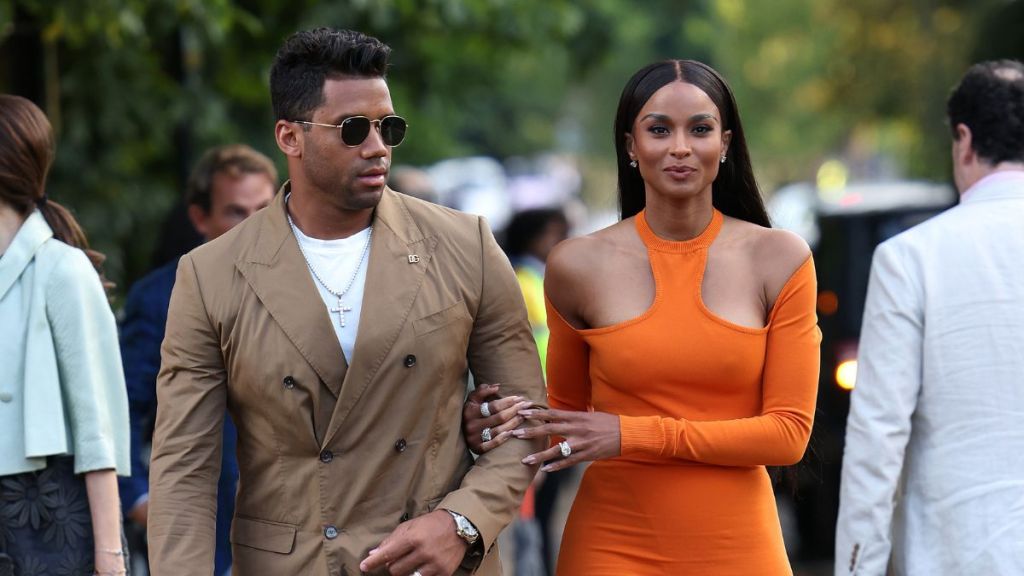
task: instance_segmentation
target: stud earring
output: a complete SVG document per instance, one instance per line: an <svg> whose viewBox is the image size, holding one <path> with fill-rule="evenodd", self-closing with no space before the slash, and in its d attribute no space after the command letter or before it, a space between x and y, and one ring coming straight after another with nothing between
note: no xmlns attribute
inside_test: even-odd
<svg viewBox="0 0 1024 576"><path fill-rule="evenodd" d="M725 154L723 154L720 158L720 163L724 164L726 162L726 158L727 158Z"/></svg>
<svg viewBox="0 0 1024 576"><path fill-rule="evenodd" d="M629 162L629 165L633 168L637 168L638 164L636 160L633 160Z"/></svg>

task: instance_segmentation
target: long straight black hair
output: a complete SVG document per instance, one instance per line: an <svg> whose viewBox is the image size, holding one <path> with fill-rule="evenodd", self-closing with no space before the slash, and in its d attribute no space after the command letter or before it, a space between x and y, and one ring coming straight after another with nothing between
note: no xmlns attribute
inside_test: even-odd
<svg viewBox="0 0 1024 576"><path fill-rule="evenodd" d="M733 93L722 76L706 64L691 60L666 60L648 65L638 71L629 79L621 95L614 124L614 139L616 149L620 216L624 219L639 213L646 205L645 184L638 170L631 167L626 145L626 135L631 133L638 113L655 92L669 83L680 81L694 85L706 93L717 107L721 115L722 131L731 130L732 134L726 162L720 165L719 172L712 186L712 204L723 214L770 228L770 222L753 172L741 122Z"/></svg>

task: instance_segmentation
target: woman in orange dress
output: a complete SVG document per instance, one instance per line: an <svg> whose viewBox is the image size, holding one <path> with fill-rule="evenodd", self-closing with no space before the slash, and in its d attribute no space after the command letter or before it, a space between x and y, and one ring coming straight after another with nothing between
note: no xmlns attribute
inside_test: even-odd
<svg viewBox="0 0 1024 576"><path fill-rule="evenodd" d="M622 94L614 127L622 221L605 229L561 243L549 256L545 284L550 332L547 372L550 410L523 410L520 415L541 425L516 429L509 436L521 438L552 435L553 447L527 458L553 470L590 460L566 526L556 571L561 575L686 574L712 575L791 574L766 466L792 465L802 459L812 427L818 377L820 336L815 317L816 281L809 248L797 235L771 229L753 174L736 104L728 85L718 73L700 62L673 60L648 65L631 77Z"/></svg>

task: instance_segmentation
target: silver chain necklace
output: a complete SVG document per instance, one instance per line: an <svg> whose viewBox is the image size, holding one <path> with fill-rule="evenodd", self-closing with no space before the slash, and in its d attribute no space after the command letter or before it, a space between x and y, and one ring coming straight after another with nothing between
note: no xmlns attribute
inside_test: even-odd
<svg viewBox="0 0 1024 576"><path fill-rule="evenodd" d="M321 277L304 251L302 244L299 240L299 231L288 212L286 210L286 215L288 222L291 227L301 253L308 267L316 281L333 296L337 298L338 303L336 308L329 308L329 313L339 313L339 323L341 328L346 327L345 313L350 312L353 308L344 306L342 299L352 286L357 277L368 252L371 241L373 229L372 224L368 229L367 237L358 263L352 275L344 289L340 291L332 289Z"/></svg>

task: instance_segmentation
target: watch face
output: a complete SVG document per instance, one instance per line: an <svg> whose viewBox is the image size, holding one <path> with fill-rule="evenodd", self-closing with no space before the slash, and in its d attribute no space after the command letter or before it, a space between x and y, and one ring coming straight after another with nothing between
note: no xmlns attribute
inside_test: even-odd
<svg viewBox="0 0 1024 576"><path fill-rule="evenodd" d="M460 515L455 517L459 536L471 543L475 541L478 536L478 532L468 519Z"/></svg>

